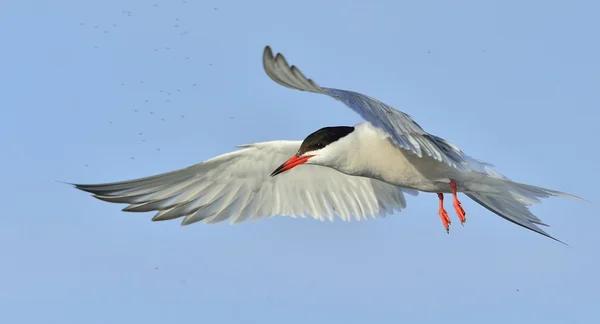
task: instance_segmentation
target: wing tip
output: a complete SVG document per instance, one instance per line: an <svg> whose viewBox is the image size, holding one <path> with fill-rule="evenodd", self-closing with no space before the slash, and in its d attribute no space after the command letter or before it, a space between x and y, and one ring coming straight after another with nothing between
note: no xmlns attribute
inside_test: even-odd
<svg viewBox="0 0 600 324"><path fill-rule="evenodd" d="M266 45L263 51L262 60L264 71L273 81L285 87L301 91L305 91L324 94L325 93L321 87L313 80L305 76L296 65L290 65L284 55L279 52L274 54L274 53L270 45Z"/></svg>
<svg viewBox="0 0 600 324"><path fill-rule="evenodd" d="M66 185L71 186L77 189L82 190L84 190L80 188L87 186L88 185L72 183L60 180L54 180L55 182Z"/></svg>
<svg viewBox="0 0 600 324"><path fill-rule="evenodd" d="M263 64L266 60L270 61L274 60L272 59L274 58L272 49L270 45L266 45L263 51Z"/></svg>

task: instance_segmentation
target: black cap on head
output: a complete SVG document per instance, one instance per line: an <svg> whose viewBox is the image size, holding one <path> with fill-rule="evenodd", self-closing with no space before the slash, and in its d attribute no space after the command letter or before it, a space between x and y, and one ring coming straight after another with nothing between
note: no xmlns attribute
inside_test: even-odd
<svg viewBox="0 0 600 324"><path fill-rule="evenodd" d="M302 155L306 152L321 149L333 142L338 140L354 131L354 127L348 126L336 126L334 127L325 127L318 130L307 136L302 143L298 152L298 155Z"/></svg>

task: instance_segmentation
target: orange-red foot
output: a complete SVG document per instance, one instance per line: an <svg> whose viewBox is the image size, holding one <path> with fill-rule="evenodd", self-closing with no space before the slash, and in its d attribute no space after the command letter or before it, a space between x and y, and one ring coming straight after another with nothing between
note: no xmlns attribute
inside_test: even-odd
<svg viewBox="0 0 600 324"><path fill-rule="evenodd" d="M463 226L466 221L466 213L463 208L462 209L461 203L458 199L457 194L457 186L455 181L451 179L450 185L453 192L453 205L460 221Z"/></svg>
<svg viewBox="0 0 600 324"><path fill-rule="evenodd" d="M443 200L444 198L442 193L438 193L439 203L439 212L438 212L444 227L445 227L446 230L448 234L449 232L449 226L451 223L451 221L446 211L443 206Z"/></svg>

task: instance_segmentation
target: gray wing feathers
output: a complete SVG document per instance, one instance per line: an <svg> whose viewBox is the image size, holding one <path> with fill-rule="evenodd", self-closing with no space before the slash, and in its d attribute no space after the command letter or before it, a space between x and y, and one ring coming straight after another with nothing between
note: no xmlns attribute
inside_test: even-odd
<svg viewBox="0 0 600 324"><path fill-rule="evenodd" d="M373 98L356 92L332 88L321 87L312 80L305 77L297 67L289 65L282 54L273 55L271 48L266 46L263 55L263 67L268 76L274 81L286 87L298 90L324 94L340 101L360 115L364 119L387 133L396 145L404 149L409 150L421 158L424 153L439 161L447 164L460 170L469 171L470 169L464 158L464 153L455 146L441 138L427 133L408 115L393 108Z"/></svg>
<svg viewBox="0 0 600 324"><path fill-rule="evenodd" d="M375 99L362 94L350 91L328 88L323 88L326 93L345 104L359 114L364 119L368 121L375 126L384 130L394 141L398 146L411 151L421 158L424 153L439 161L461 170L468 170L466 162L464 160L464 153L455 146L441 138L430 134L424 131L410 116L395 109Z"/></svg>
<svg viewBox="0 0 600 324"><path fill-rule="evenodd" d="M286 87L298 90L319 93L324 93L324 91L312 80L305 77L297 67L293 66L289 66L284 56L279 53L274 57L269 45L264 49L263 58L263 66L265 71L270 78L277 83Z"/></svg>

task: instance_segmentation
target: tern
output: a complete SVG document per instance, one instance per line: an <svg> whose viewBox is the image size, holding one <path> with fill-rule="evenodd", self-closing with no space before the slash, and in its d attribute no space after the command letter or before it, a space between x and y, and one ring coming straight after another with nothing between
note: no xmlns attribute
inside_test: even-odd
<svg viewBox="0 0 600 324"><path fill-rule="evenodd" d="M493 165L469 156L447 140L427 132L408 115L376 99L357 92L319 86L316 82L308 78L294 65L290 66L281 52L274 56L270 47L266 46L263 53L263 67L267 75L275 82L288 88L325 95L340 101L363 118L364 122L351 126L324 127L307 136L303 141L280 140L241 145L236 150L175 171L127 181L98 184L70 184L102 201L129 205L122 210L129 212L157 212L151 220L161 221L183 218L181 225L187 225L201 221L208 224L229 220L233 224L248 220L274 216L305 217L332 221L336 216L346 221L382 217L407 208L405 194L416 195L420 192L437 194L439 203L438 214L447 233L452 222L444 206L444 194L451 194L453 207L462 225L466 220L466 214L457 195L462 193L493 213L511 222L560 242L539 227L547 225L528 209L531 205L551 196L560 196L583 199L567 193L512 181L493 169Z"/></svg>

